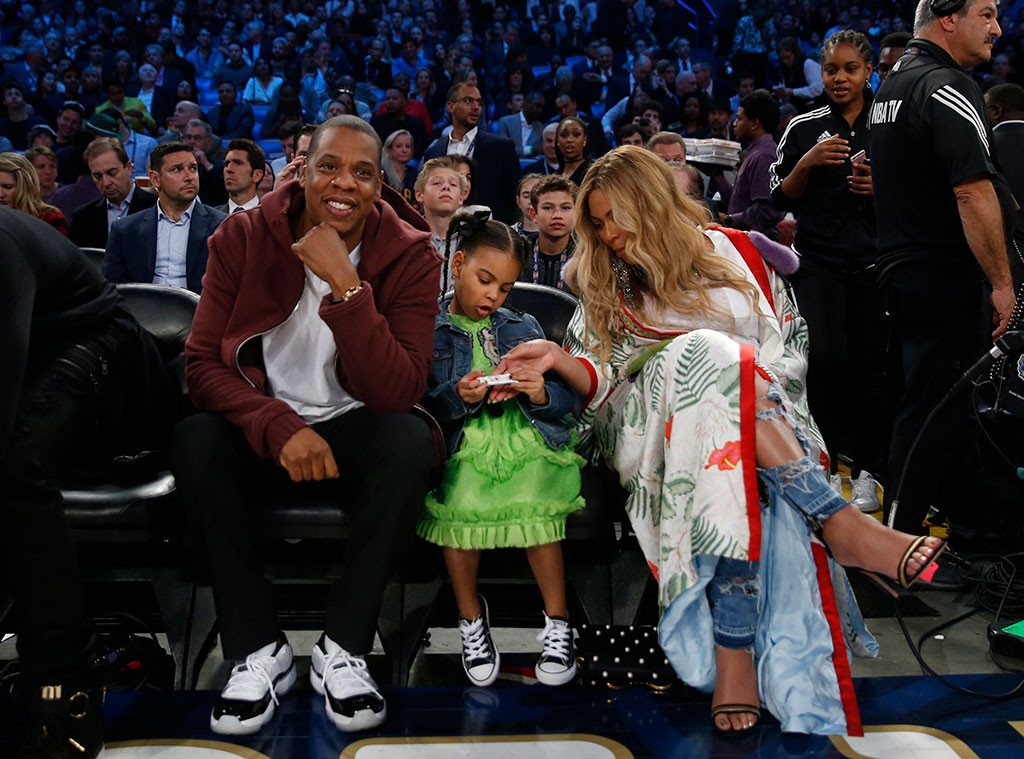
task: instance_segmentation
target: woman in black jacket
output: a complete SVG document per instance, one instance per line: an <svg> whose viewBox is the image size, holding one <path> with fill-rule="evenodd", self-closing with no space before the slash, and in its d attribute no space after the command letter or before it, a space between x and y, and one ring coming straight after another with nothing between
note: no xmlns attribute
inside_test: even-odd
<svg viewBox="0 0 1024 759"><path fill-rule="evenodd" d="M797 216L794 248L800 256L800 270L791 277L799 308L809 329L808 400L829 450L832 474L836 472L839 451L853 458L853 502L865 512L881 508L872 475L883 476L891 432L890 397L886 376L888 330L881 294L875 280L875 219L870 163L866 153L869 142L868 118L870 103L871 50L867 39L858 32L843 31L833 34L822 47L822 76L828 104L792 119L780 141L777 162L769 168L773 203L782 210L793 210Z"/></svg>

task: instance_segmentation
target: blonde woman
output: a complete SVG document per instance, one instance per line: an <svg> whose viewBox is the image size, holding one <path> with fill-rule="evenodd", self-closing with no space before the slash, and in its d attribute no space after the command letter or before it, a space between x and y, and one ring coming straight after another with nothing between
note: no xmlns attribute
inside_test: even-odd
<svg viewBox="0 0 1024 759"><path fill-rule="evenodd" d="M417 169L408 165L413 156L413 135L407 130L401 129L391 133L383 143L381 157L381 167L384 173L386 183L394 189L402 193L405 200L411 204L414 200L415 186L418 173Z"/></svg>
<svg viewBox="0 0 1024 759"><path fill-rule="evenodd" d="M40 183L40 195L45 202L60 186L56 180L58 172L58 159L56 154L50 147L38 146L27 150L24 154L35 169Z"/></svg>
<svg viewBox="0 0 1024 759"><path fill-rule="evenodd" d="M50 224L63 234L68 237L68 227L64 215L55 207L43 201L38 174L30 161L22 155L11 152L0 153L0 205L12 208L37 217Z"/></svg>
<svg viewBox="0 0 1024 759"><path fill-rule="evenodd" d="M733 230L700 227L701 208L680 193L665 162L639 147L621 147L592 165L578 194L575 215L577 247L565 277L582 299L568 330L567 352L550 342L534 341L514 348L494 371L554 370L587 399L578 432L592 438L629 493L627 510L643 551L659 583L661 645L681 678L692 686L712 693L712 722L720 732L743 733L755 725L763 702L786 731L837 734L860 731L860 722L849 673L848 654L874 655L878 646L865 628L840 565L857 567L910 585L945 547L944 541L895 532L857 510L830 488L821 466L822 441L807 410L804 383L807 341L805 324L749 236Z"/></svg>

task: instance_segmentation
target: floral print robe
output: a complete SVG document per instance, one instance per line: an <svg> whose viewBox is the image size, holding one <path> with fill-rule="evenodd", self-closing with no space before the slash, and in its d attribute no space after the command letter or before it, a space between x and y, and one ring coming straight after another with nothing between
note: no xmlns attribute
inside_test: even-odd
<svg viewBox="0 0 1024 759"><path fill-rule="evenodd" d="M833 564L797 513L758 484L754 440L754 373L782 389L784 410L810 454L826 462L824 446L807 408L805 388L807 329L783 285L742 232L710 230L706 233L717 253L735 264L758 290L754 310L745 294L719 287L710 292L717 306L734 314L734 321L712 315L699 321L674 312L657 314L645 325L620 300L620 310L626 327L605 368L585 346L586 326L582 307L577 309L567 332L566 349L588 367L592 388L579 421L581 440L590 437L628 492L627 511L648 564L658 581L662 622L659 633L663 647L684 681L705 691L714 688L714 664L710 612L703 592L719 556L761 561L763 592L757 651L762 698L788 731L858 733L860 725L849 679L847 651L873 656L875 644L863 624L842 570ZM818 658L825 660L824 682L808 704L793 696L788 683L775 694L765 686L786 681L772 671L791 672L792 663L816 648ZM780 595L791 595L796 576L808 579L796 592L809 617L799 622L801 646L774 646L771 636L777 629Z"/></svg>

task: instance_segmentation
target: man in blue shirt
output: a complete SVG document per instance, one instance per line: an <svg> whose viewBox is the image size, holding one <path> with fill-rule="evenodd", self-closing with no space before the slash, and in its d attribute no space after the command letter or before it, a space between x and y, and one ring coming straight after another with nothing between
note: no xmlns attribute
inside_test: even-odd
<svg viewBox="0 0 1024 759"><path fill-rule="evenodd" d="M192 149L183 143L160 143L150 154L149 179L159 195L155 206L137 214L120 219L112 224L103 265L103 273L112 283L143 282L186 288L200 293L208 256L207 240L226 215L215 208L204 205L198 198L199 180L198 163Z"/></svg>

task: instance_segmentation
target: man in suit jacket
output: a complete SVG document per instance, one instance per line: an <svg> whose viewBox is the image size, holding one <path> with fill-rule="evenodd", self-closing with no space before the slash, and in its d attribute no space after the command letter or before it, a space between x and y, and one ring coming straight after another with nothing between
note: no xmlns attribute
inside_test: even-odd
<svg viewBox="0 0 1024 759"><path fill-rule="evenodd" d="M521 159L534 157L542 152L542 135L544 127L543 116L545 105L545 96L538 92L531 92L525 99L523 111L518 114L513 114L500 118L498 124L498 135L512 140L515 146L517 156Z"/></svg>
<svg viewBox="0 0 1024 759"><path fill-rule="evenodd" d="M224 81L218 87L219 104L210 109L207 116L215 134L223 138L230 139L240 138L251 139L255 120L253 108L249 105L237 103L238 92L236 86L231 81Z"/></svg>
<svg viewBox="0 0 1024 759"><path fill-rule="evenodd" d="M228 201L217 209L228 215L258 207L261 201L257 189L267 171L265 153L255 141L243 138L236 138L229 143L225 158L223 174L225 188L228 193Z"/></svg>
<svg viewBox="0 0 1024 759"><path fill-rule="evenodd" d="M1017 84L1010 83L993 86L984 95L993 131L993 148L1000 167L1020 207L1016 213L1013 239L1018 250L1009 250L1010 265L1015 287L1019 290L1024 281L1024 261L1020 260L1024 252L1024 88Z"/></svg>
<svg viewBox="0 0 1024 759"><path fill-rule="evenodd" d="M434 141L424 154L424 160L452 154L468 155L474 158L480 166L479 176L474 177L477 203L490 207L494 218L509 224L517 220L516 189L521 172L514 145L510 139L497 136L478 128L483 102L478 88L464 82L452 86L448 92L447 107L453 125L450 134Z"/></svg>
<svg viewBox="0 0 1024 759"><path fill-rule="evenodd" d="M213 133L209 123L200 119L189 120L186 128L184 142L190 146L198 162L201 200L208 205L216 206L226 202L228 197L223 178L223 151L221 139Z"/></svg>
<svg viewBox="0 0 1024 759"><path fill-rule="evenodd" d="M158 203L149 209L117 221L111 228L103 265L103 274L113 283L138 282L159 284L185 288L200 294L208 257L207 239L226 216L222 212L198 202L199 177L198 162L191 148L183 143L161 143L150 154L149 179L158 192Z"/></svg>
<svg viewBox="0 0 1024 759"><path fill-rule="evenodd" d="M90 142L83 155L93 180L102 197L80 207L73 212L70 225L70 237L78 246L105 249L107 245L109 229L116 220L153 207L157 201L157 196L136 187L133 178L133 165L121 141L115 138L99 137Z"/></svg>
<svg viewBox="0 0 1024 759"><path fill-rule="evenodd" d="M652 61L648 56L642 55L635 58L632 71L629 75L615 76L609 84L605 103L609 107L617 103L623 98L628 97L639 88L653 97L653 88L651 83Z"/></svg>

